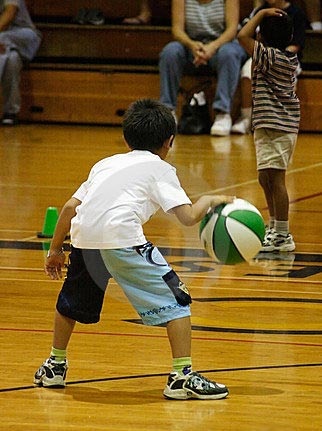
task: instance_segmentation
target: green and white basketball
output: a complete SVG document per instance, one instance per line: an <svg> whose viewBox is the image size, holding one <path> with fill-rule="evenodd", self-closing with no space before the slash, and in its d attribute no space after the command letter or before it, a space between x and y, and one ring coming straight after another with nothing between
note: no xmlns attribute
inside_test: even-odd
<svg viewBox="0 0 322 431"><path fill-rule="evenodd" d="M237 198L232 203L219 205L207 213L201 221L199 229L199 234L202 244L208 255L218 263L223 264L232 265L251 260L260 251L265 233L265 224L262 216L259 210L249 202L243 199Z"/></svg>

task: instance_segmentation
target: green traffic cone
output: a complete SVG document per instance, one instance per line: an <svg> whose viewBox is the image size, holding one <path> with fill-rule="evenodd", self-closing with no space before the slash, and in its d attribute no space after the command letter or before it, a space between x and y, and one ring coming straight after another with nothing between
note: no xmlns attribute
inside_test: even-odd
<svg viewBox="0 0 322 431"><path fill-rule="evenodd" d="M58 217L58 209L55 207L48 207L46 211L45 219L44 222L42 232L38 232L37 236L40 238L50 238L52 237L57 223Z"/></svg>

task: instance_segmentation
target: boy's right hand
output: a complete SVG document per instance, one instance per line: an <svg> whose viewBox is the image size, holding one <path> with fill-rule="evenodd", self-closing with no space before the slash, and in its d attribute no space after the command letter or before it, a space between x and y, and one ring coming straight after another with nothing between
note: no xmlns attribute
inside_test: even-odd
<svg viewBox="0 0 322 431"><path fill-rule="evenodd" d="M221 204L225 204L232 203L236 197L236 196L218 195L212 195L214 196L210 196L210 207L213 208Z"/></svg>

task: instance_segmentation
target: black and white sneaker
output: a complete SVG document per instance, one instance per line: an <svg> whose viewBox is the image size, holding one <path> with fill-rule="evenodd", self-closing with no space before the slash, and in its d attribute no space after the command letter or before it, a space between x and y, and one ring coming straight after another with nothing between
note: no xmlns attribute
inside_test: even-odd
<svg viewBox="0 0 322 431"><path fill-rule="evenodd" d="M193 399L212 400L224 398L229 394L229 390L225 385L211 381L200 374L196 372L191 372L185 375L182 375L177 372L171 372L168 378L168 381L163 393L166 398L181 400Z"/></svg>
<svg viewBox="0 0 322 431"><path fill-rule="evenodd" d="M34 379L34 384L45 387L65 387L65 382L68 366L67 359L63 362L55 362L54 358L50 357L42 364L35 374Z"/></svg>
<svg viewBox="0 0 322 431"><path fill-rule="evenodd" d="M271 252L275 251L284 252L291 252L295 250L295 244L292 236L290 233L286 234L277 233L274 229L270 229L266 231L264 239L261 250L263 252Z"/></svg>
<svg viewBox="0 0 322 431"><path fill-rule="evenodd" d="M105 18L102 11L98 9L90 9L88 12L86 19L88 24L97 25L103 25L105 22Z"/></svg>

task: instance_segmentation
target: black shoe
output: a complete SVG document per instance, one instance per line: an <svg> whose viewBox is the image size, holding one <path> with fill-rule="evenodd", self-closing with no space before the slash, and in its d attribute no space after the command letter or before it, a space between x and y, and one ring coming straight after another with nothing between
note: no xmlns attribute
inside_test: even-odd
<svg viewBox="0 0 322 431"><path fill-rule="evenodd" d="M182 375L176 372L171 372L168 378L168 381L163 393L166 398L182 400L193 399L193 398L206 400L226 398L229 392L226 386L222 384L213 382L196 372L191 372L186 375Z"/></svg>
<svg viewBox="0 0 322 431"><path fill-rule="evenodd" d="M17 124L18 124L17 114L4 113L1 121L3 126L13 126Z"/></svg>
<svg viewBox="0 0 322 431"><path fill-rule="evenodd" d="M82 24L82 25L87 23L88 9L84 8L81 8L77 13L77 15L73 18L72 22L76 24Z"/></svg>
<svg viewBox="0 0 322 431"><path fill-rule="evenodd" d="M97 9L90 9L88 12L86 19L88 24L97 25L103 25L105 22L105 18L102 11L101 11Z"/></svg>

